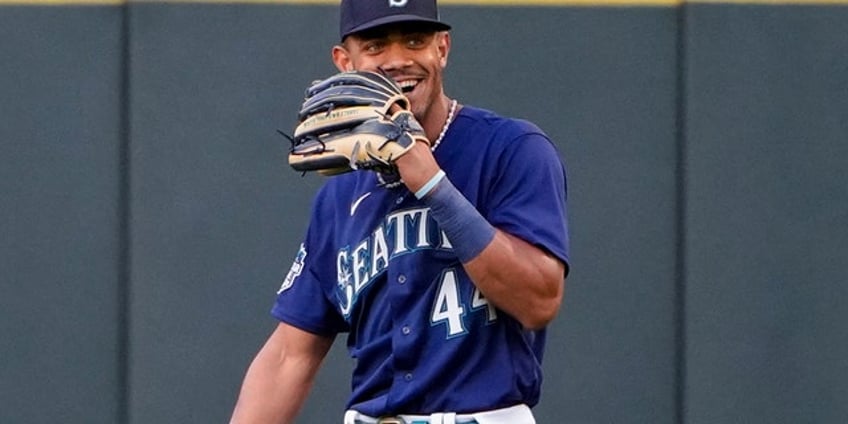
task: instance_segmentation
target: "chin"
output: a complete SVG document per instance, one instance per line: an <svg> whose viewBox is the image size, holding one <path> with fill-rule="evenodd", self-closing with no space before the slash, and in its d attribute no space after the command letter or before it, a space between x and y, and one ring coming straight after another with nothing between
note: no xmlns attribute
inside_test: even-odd
<svg viewBox="0 0 848 424"><path fill-rule="evenodd" d="M409 110L412 112L416 119L421 120L424 113L427 109L426 105L422 105L418 102L411 99L410 100Z"/></svg>
<svg viewBox="0 0 848 424"><path fill-rule="evenodd" d="M426 93L416 90L406 95L410 103L410 108L415 116L420 119L420 115L424 114L430 107L431 103L429 98Z"/></svg>
<svg viewBox="0 0 848 424"><path fill-rule="evenodd" d="M416 119L420 122L422 122L426 113L427 109L422 107L421 108L413 106L412 105L411 110L411 111Z"/></svg>

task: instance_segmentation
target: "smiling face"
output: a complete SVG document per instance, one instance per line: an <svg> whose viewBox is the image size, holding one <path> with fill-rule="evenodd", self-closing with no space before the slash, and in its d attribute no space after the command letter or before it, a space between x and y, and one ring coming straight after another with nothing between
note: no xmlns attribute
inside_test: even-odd
<svg viewBox="0 0 848 424"><path fill-rule="evenodd" d="M353 34L347 37L342 44L333 48L333 61L340 70L383 71L396 81L409 99L413 113L422 123L430 117L434 107L439 108L443 92L442 77L450 47L450 38L447 32L437 32L425 26L405 24L392 24L383 26Z"/></svg>

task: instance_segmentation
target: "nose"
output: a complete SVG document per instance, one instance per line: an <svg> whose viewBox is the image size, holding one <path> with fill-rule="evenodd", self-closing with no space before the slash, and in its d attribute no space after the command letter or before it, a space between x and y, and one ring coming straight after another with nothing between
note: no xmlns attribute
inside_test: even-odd
<svg viewBox="0 0 848 424"><path fill-rule="evenodd" d="M384 53L384 60L381 68L386 71L398 70L412 65L412 61L403 45L397 42L389 44Z"/></svg>

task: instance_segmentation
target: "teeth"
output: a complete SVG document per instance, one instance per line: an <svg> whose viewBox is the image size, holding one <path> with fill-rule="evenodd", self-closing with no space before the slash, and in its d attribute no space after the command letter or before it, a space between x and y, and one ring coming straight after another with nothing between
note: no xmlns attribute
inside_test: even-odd
<svg viewBox="0 0 848 424"><path fill-rule="evenodd" d="M417 86L417 81L413 80L409 80L405 81L402 81L398 83L399 87L403 89L413 88L416 84Z"/></svg>

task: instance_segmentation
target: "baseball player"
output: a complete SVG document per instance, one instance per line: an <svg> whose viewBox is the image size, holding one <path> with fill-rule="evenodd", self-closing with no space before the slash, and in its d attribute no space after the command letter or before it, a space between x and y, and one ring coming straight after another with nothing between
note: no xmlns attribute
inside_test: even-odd
<svg viewBox="0 0 848 424"><path fill-rule="evenodd" d="M297 170L315 170L329 176L313 202L309 228L277 295L271 314L280 322L249 367L230 423L292 423L308 393L317 371L337 334L348 333L347 347L356 364L343 423L535 424L531 408L538 403L542 379L541 368L547 325L555 318L562 300L568 265L565 168L549 138L536 125L463 104L444 93L442 77L451 48L450 27L439 19L435 0L342 0L339 44L332 48L332 58L340 73L310 87L300 113L290 164Z"/></svg>

